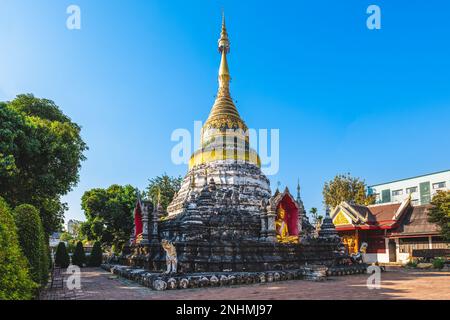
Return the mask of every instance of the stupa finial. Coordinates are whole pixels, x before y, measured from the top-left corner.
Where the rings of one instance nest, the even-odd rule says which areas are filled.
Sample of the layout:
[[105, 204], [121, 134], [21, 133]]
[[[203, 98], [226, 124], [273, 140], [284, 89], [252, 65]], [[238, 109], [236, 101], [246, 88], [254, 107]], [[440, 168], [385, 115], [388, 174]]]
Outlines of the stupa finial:
[[219, 71], [218, 79], [219, 83], [218, 97], [230, 97], [229, 84], [231, 78], [228, 65], [227, 59], [227, 55], [230, 51], [230, 43], [227, 32], [225, 19], [225, 15], [223, 12], [222, 22], [222, 26], [220, 38], [218, 41], [218, 47], [219, 51], [222, 55]]

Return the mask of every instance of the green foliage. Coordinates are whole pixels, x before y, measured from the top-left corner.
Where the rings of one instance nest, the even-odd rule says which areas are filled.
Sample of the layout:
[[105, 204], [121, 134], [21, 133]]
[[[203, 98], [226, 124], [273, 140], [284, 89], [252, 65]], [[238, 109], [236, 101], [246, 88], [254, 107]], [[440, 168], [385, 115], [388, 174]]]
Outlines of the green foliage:
[[102, 256], [103, 254], [100, 242], [98, 241], [96, 241], [93, 246], [89, 259], [89, 266], [92, 267], [98, 267], [101, 265], [102, 261]]
[[0, 196], [0, 300], [24, 300], [33, 298], [37, 284], [31, 280], [31, 276], [29, 272], [28, 263], [20, 248], [14, 219], [6, 202]]
[[433, 268], [437, 269], [441, 269], [443, 268], [445, 264], [445, 260], [442, 258], [435, 258], [435, 260], [434, 258], [432, 262], [433, 264]]
[[136, 189], [129, 185], [123, 186], [113, 185], [106, 189], [93, 189], [85, 192], [82, 198], [82, 205], [87, 221], [81, 225], [81, 233], [86, 236], [89, 240], [99, 241], [103, 244], [121, 247], [128, 241], [133, 228], [133, 211], [137, 200]]
[[163, 175], [149, 180], [149, 185], [147, 188], [147, 195], [150, 200], [155, 204], [159, 202], [165, 211], [168, 206], [173, 199], [175, 193], [179, 191], [182, 181], [182, 177], [174, 178], [176, 177], [171, 177], [164, 173]]
[[50, 252], [49, 241], [48, 237], [44, 234], [41, 244], [42, 250], [43, 251], [40, 257], [41, 277], [41, 285], [44, 286], [47, 284], [49, 277], [49, 271], [51, 267], [51, 259]]
[[450, 191], [438, 191], [433, 197], [431, 202], [432, 208], [428, 211], [429, 218], [429, 222], [435, 223], [439, 226], [441, 234], [445, 241], [450, 242]]
[[13, 213], [18, 232], [19, 241], [22, 251], [29, 262], [31, 275], [34, 282], [45, 285], [48, 272], [47, 249], [47, 245], [45, 241], [46, 238], [38, 210], [33, 205], [20, 205], [14, 209]]
[[416, 268], [418, 264], [416, 260], [411, 259], [406, 265], [407, 267], [412, 268]]
[[55, 255], [55, 265], [62, 268], [67, 268], [70, 264], [70, 258], [69, 256], [64, 242], [60, 242], [57, 247], [57, 249]]
[[83, 245], [81, 241], [79, 241], [76, 246], [75, 250], [72, 257], [72, 264], [81, 267], [83, 267], [86, 262], [86, 258]]
[[369, 205], [375, 203], [375, 196], [373, 195], [368, 196], [366, 192], [366, 185], [364, 181], [357, 178], [353, 178], [348, 174], [346, 175], [338, 175], [331, 181], [325, 183], [323, 190], [324, 203], [328, 206], [334, 208], [344, 201], [351, 202], [361, 205]]
[[6, 103], [0, 103], [0, 195], [13, 207], [26, 203], [33, 205], [39, 210], [44, 229], [47, 234], [60, 229], [66, 205], [60, 202], [60, 197], [68, 192], [75, 186], [79, 179], [78, 172], [82, 162], [85, 158], [83, 153], [87, 148], [80, 135], [80, 127], [63, 114], [58, 107], [50, 100], [36, 98], [32, 95], [19, 95], [13, 101]]

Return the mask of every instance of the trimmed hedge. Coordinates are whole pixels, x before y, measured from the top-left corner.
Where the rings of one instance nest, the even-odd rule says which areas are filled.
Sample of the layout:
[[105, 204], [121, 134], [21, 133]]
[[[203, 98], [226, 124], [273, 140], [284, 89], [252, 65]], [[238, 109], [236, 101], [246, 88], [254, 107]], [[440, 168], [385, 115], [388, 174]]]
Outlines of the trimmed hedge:
[[37, 288], [37, 284], [32, 281], [28, 266], [27, 260], [20, 249], [16, 226], [12, 215], [10, 209], [4, 200], [0, 196], [0, 300], [24, 300], [33, 298]]
[[102, 263], [102, 256], [103, 254], [100, 242], [98, 241], [96, 241], [93, 246], [90, 257], [89, 262], [89, 266], [92, 267], [99, 267]]
[[80, 241], [79, 241], [76, 246], [74, 253], [72, 257], [72, 264], [75, 265], [79, 266], [80, 268], [83, 267], [86, 262], [86, 258], [82, 242]]
[[44, 285], [46, 284], [48, 274], [47, 245], [45, 242], [46, 237], [45, 236], [43, 227], [38, 210], [34, 206], [25, 204], [19, 206], [14, 209], [13, 213], [18, 232], [19, 242], [23, 252], [29, 263], [31, 276], [34, 282]]
[[67, 268], [70, 264], [70, 258], [69, 256], [64, 242], [60, 242], [57, 247], [57, 249], [55, 255], [55, 265], [62, 268]]

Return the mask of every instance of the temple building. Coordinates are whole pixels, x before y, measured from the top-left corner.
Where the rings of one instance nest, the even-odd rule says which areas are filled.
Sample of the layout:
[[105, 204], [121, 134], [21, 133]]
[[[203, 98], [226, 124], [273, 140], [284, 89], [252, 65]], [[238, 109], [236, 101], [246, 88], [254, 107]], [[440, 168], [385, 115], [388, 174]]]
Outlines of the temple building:
[[178, 271], [185, 272], [221, 271], [225, 270], [240, 271], [250, 271], [292, 269], [311, 264], [332, 265], [336, 260], [336, 250], [340, 240], [331, 221], [324, 228], [323, 236], [311, 237], [314, 229], [309, 222], [300, 195], [300, 185], [297, 189], [297, 199], [293, 196], [287, 188], [282, 192], [278, 190], [272, 196], [269, 179], [261, 172], [261, 162], [257, 152], [250, 147], [248, 127], [237, 110], [230, 93], [230, 81], [231, 77], [227, 59], [230, 52], [230, 43], [224, 17], [218, 47], [221, 58], [218, 76], [218, 92], [209, 116], [202, 129], [200, 147], [191, 157], [188, 171], [179, 190], [165, 213], [159, 204], [153, 205], [148, 202], [139, 203], [135, 211], [135, 232], [132, 236], [130, 253], [124, 252], [122, 257], [123, 262], [153, 270], [161, 270], [161, 266], [165, 264], [164, 252], [161, 243], [172, 245], [178, 256]]
[[413, 257], [413, 250], [434, 249], [449, 249], [449, 244], [444, 242], [440, 235], [437, 225], [428, 222], [427, 210], [431, 208], [429, 204], [416, 206], [412, 204], [411, 196], [398, 203], [378, 204], [366, 206], [343, 202], [332, 211], [331, 216], [336, 229], [349, 253], [355, 253], [364, 241], [369, 245], [365, 257], [365, 262], [396, 263], [406, 263]]

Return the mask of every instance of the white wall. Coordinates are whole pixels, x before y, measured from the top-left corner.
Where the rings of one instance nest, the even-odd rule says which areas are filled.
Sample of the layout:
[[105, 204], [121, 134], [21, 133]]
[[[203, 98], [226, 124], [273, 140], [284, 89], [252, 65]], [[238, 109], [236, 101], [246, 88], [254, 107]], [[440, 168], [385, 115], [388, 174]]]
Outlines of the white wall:
[[[413, 205], [420, 205], [420, 183], [426, 182], [430, 182], [430, 188], [431, 198], [439, 190], [450, 190], [450, 170], [447, 171], [428, 175], [388, 183], [384, 184], [376, 185], [370, 187], [373, 193], [379, 194], [379, 198], [377, 198], [377, 202], [379, 201], [381, 202], [382, 191], [389, 189], [391, 193], [391, 203], [401, 202], [406, 199], [410, 195], [406, 192], [406, 188], [417, 187], [417, 192], [411, 194], [412, 202]], [[445, 188], [437, 189], [433, 189], [433, 183], [445, 182], [446, 185]], [[393, 196], [393, 191], [397, 190], [402, 190], [402, 194], [397, 196]], [[416, 200], [418, 202], [413, 202]]]

